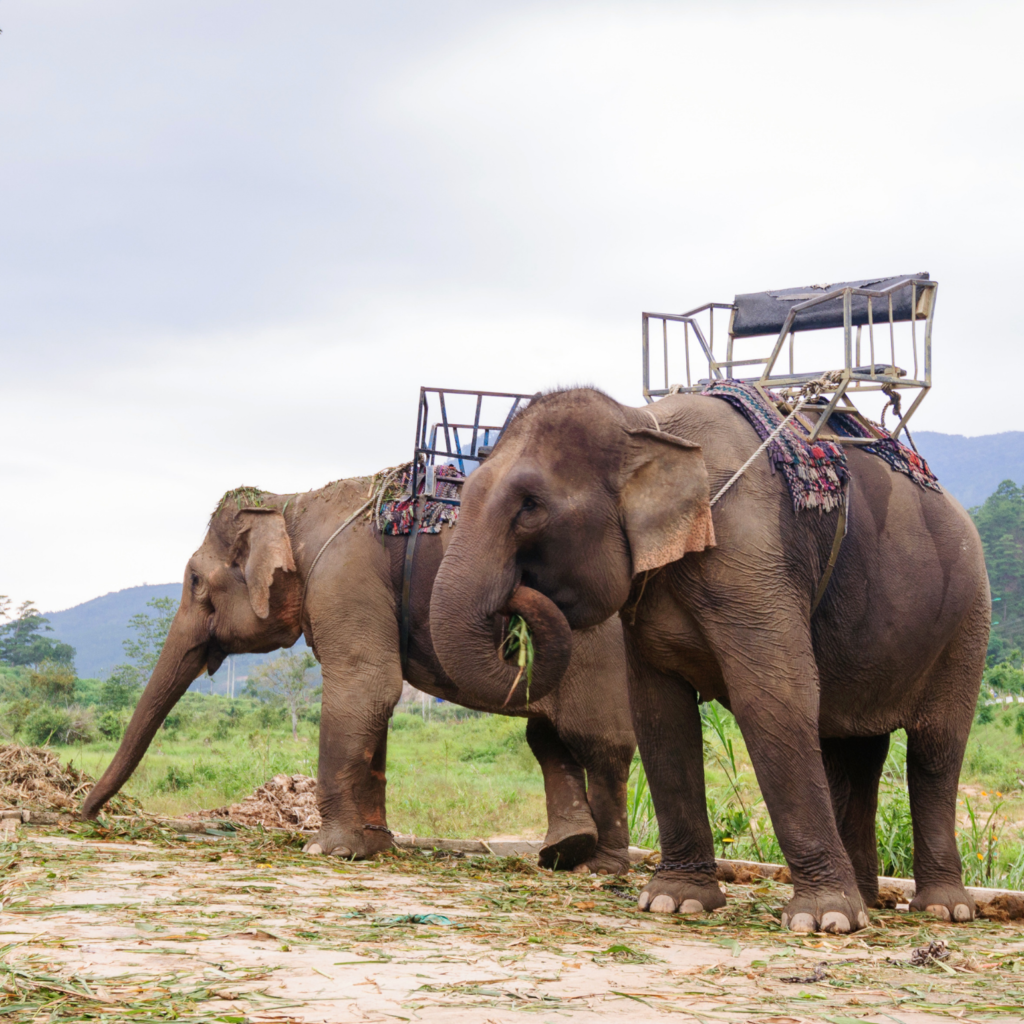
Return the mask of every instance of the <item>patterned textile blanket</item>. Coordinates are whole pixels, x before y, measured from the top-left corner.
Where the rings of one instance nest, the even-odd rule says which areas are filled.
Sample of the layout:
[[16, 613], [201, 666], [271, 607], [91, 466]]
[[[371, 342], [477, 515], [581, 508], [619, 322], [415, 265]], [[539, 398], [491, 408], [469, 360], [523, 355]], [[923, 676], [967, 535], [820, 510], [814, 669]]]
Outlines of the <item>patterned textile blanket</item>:
[[[390, 535], [407, 535], [412, 531], [414, 498], [408, 498], [382, 501], [376, 523], [383, 534]], [[459, 507], [429, 498], [425, 504], [420, 521], [419, 533], [437, 534], [444, 525], [453, 525], [458, 519]], [[459, 499], [458, 484], [441, 482], [443, 477], [461, 477], [456, 465], [442, 465], [436, 467], [437, 497]], [[399, 490], [404, 490], [409, 484], [411, 470], [407, 470], [398, 481]], [[420, 494], [426, 484], [421, 474]]]
[[[844, 498], [845, 484], [849, 477], [845, 452], [840, 445], [820, 439], [812, 444], [806, 439], [808, 432], [797, 418], [768, 445], [767, 452], [773, 472], [781, 470], [789, 489], [795, 511], [810, 508], [828, 511], [840, 506]], [[703, 390], [702, 395], [723, 399], [743, 414], [764, 441], [783, 419], [774, 405], [767, 402], [754, 386], [734, 380], [714, 381]], [[909, 448], [891, 439], [881, 439], [875, 444], [864, 446], [864, 450], [884, 459], [893, 470], [904, 473], [921, 486], [942, 490], [924, 460]], [[836, 435], [855, 437], [872, 436], [855, 418], [847, 414], [835, 413], [830, 419], [830, 426]]]

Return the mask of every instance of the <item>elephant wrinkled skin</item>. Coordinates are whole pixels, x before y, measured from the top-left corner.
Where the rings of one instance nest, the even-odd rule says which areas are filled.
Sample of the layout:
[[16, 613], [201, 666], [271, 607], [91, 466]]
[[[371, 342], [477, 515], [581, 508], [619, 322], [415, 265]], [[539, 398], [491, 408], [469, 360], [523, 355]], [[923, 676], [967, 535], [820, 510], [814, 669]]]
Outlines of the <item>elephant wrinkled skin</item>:
[[949, 495], [920, 487], [872, 454], [849, 448], [849, 523], [834, 574], [813, 619], [809, 608], [831, 550], [840, 511], [795, 513], [784, 479], [759, 457], [711, 511], [709, 499], [758, 448], [757, 433], [731, 405], [710, 397], [677, 394], [644, 409], [627, 408], [591, 388], [543, 395], [515, 418], [487, 462], [465, 485], [460, 528], [435, 579], [433, 637], [442, 666], [469, 690], [484, 648], [465, 644], [454, 623], [468, 620], [476, 631], [517, 586], [546, 594], [574, 630], [589, 628], [618, 609], [625, 627], [633, 721], [662, 832], [663, 867], [640, 896], [640, 909], [689, 913], [722, 905], [706, 808], [698, 700], [717, 699], [735, 714], [795, 884], [782, 921], [794, 930], [849, 931], [864, 927], [877, 897], [875, 822], [878, 786], [892, 730], [905, 729], [917, 892], [912, 906], [955, 921], [973, 918], [975, 905], [963, 885], [955, 834], [957, 783], [988, 644], [990, 599], [981, 543], [968, 515]]
[[[621, 626], [613, 619], [573, 635], [564, 626], [564, 651], [556, 650], [563, 630], [553, 627], [547, 653], [563, 677], [538, 686], [547, 694], [525, 706], [523, 688], [503, 706], [509, 687], [506, 681], [499, 700], [475, 699], [446, 677], [434, 656], [429, 627], [431, 586], [446, 545], [459, 527], [418, 536], [412, 584], [411, 631], [407, 665], [401, 665], [399, 637], [400, 598], [407, 537], [381, 535], [366, 518], [359, 518], [329, 545], [317, 565], [303, 605], [303, 588], [310, 564], [334, 530], [365, 502], [369, 480], [361, 477], [302, 494], [280, 495], [239, 490], [225, 496], [211, 520], [207, 537], [186, 567], [181, 603], [158, 663], [112, 762], [84, 802], [82, 815], [92, 818], [131, 775], [167, 714], [204, 668], [214, 672], [227, 654], [271, 651], [294, 644], [303, 632], [321, 663], [323, 675], [318, 784], [322, 829], [307, 850], [364, 858], [390, 846], [385, 807], [386, 730], [405, 678], [424, 692], [477, 709], [527, 717], [527, 740], [544, 773], [549, 829], [541, 855], [542, 865], [617, 873], [628, 869], [627, 779], [635, 744], [631, 729]], [[488, 672], [496, 685], [517, 675], [498, 653], [494, 636]], [[518, 599], [528, 620], [533, 606], [551, 603], [524, 590]]]

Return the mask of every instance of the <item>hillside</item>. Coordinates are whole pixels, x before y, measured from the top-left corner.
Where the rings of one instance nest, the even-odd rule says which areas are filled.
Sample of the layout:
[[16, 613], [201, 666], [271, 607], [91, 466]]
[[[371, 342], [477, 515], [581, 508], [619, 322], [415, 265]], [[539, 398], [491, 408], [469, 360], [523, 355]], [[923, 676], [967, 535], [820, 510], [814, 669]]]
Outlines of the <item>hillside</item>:
[[[115, 665], [126, 660], [122, 643], [129, 635], [128, 623], [133, 616], [140, 613], [152, 614], [153, 610], [147, 607], [147, 602], [159, 597], [172, 597], [176, 601], [181, 598], [181, 582], [138, 586], [107, 594], [62, 611], [44, 613], [54, 630], [51, 637], [70, 644], [76, 648], [75, 664], [80, 678], [106, 679]], [[244, 678], [252, 667], [277, 655], [235, 655], [235, 671], [239, 679]], [[210, 684], [202, 679], [193, 684], [192, 689], [205, 688]], [[296, 651], [306, 646], [301, 638], [295, 647]]]
[[153, 613], [145, 604], [154, 598], [169, 597], [179, 600], [181, 595], [181, 582], [138, 586], [107, 594], [62, 611], [44, 613], [49, 620], [54, 632], [51, 636], [76, 647], [75, 664], [80, 677], [106, 679], [115, 664], [125, 661], [122, 641], [129, 635], [128, 622], [136, 613]]
[[967, 508], [980, 505], [1007, 478], [1018, 484], [1024, 483], [1024, 430], [974, 437], [926, 431], [914, 432], [914, 439], [920, 451], [938, 477], [941, 484]]

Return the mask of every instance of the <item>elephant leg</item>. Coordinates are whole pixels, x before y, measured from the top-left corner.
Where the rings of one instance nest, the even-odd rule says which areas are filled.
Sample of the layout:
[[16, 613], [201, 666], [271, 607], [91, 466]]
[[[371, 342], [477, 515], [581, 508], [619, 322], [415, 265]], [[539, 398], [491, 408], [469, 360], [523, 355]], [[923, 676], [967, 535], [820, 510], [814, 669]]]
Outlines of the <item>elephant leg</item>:
[[[392, 839], [387, 827], [385, 799], [387, 735], [388, 722], [401, 695], [402, 681], [397, 632], [393, 618], [379, 617], [370, 622], [347, 622], [336, 642], [324, 641], [318, 644], [323, 667], [323, 690], [319, 748], [318, 803], [322, 820], [321, 831], [306, 848], [307, 852], [332, 854], [345, 857], [366, 858], [391, 847]], [[343, 638], [354, 636], [361, 639], [348, 643]]]
[[[780, 637], [777, 622], [786, 620], [786, 612], [776, 604], [773, 609], [776, 619], [761, 623], [754, 614], [742, 643], [733, 635], [720, 645], [722, 666], [731, 706], [742, 733], [775, 830], [793, 878], [794, 897], [782, 912], [782, 924], [795, 931], [849, 932], [867, 926], [869, 919], [852, 863], [840, 837], [826, 777], [818, 731], [818, 676], [808, 631], [795, 629]], [[793, 609], [788, 619], [798, 623], [800, 614]]]
[[597, 847], [598, 831], [588, 803], [584, 770], [559, 736], [555, 726], [546, 718], [529, 718], [526, 727], [527, 741], [541, 768], [544, 777], [548, 823], [548, 831], [538, 859], [542, 867], [567, 870], [577, 867], [593, 855]]
[[594, 745], [587, 743], [584, 749], [577, 749], [578, 760], [585, 766], [587, 775], [587, 799], [598, 830], [597, 850], [576, 870], [615, 875], [625, 874], [629, 872], [628, 786], [629, 771], [635, 747], [633, 744], [595, 751]]
[[629, 639], [629, 694], [634, 727], [657, 816], [661, 839], [661, 865], [639, 896], [638, 909], [664, 913], [697, 913], [723, 907], [727, 901], [717, 882], [713, 841], [706, 806], [701, 722], [694, 688], [678, 679], [662, 674], [636, 657], [633, 642]]
[[932, 702], [924, 717], [907, 728], [907, 770], [914, 842], [914, 871], [916, 893], [910, 909], [929, 912], [945, 920], [969, 921], [975, 917], [976, 903], [963, 885], [962, 866], [956, 841], [956, 805], [960, 773], [977, 697], [978, 687], [984, 665], [985, 643], [977, 638], [987, 636], [987, 605], [981, 605], [975, 618], [964, 624], [928, 674], [927, 687]]
[[632, 728], [626, 684], [626, 662], [621, 623], [616, 617], [595, 628], [574, 634], [573, 660], [560, 686], [553, 721], [559, 736], [574, 758], [586, 771], [587, 799], [598, 833], [597, 849], [575, 870], [603, 874], [623, 874], [629, 871], [629, 842], [627, 796], [629, 772], [636, 744]]
[[833, 810], [841, 839], [853, 865], [859, 890], [866, 905], [872, 907], [878, 906], [878, 864], [876, 830], [878, 787], [889, 746], [889, 735], [822, 739], [821, 744], [824, 765], [831, 795]]

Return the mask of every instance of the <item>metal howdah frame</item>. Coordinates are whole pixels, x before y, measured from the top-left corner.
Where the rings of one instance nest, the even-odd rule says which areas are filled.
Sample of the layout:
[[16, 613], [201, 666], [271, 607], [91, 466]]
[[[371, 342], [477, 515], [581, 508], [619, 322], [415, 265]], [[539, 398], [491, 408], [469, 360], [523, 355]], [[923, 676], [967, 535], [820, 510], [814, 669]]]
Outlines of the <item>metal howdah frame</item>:
[[[421, 387], [420, 391], [409, 494], [453, 505], [461, 504], [459, 498], [441, 497], [437, 495], [436, 465], [439, 458], [445, 463], [457, 464], [461, 477], [444, 477], [444, 483], [462, 483], [467, 475], [466, 462], [480, 463], [486, 456], [480, 449], [494, 445], [508, 426], [516, 412], [527, 405], [534, 396], [524, 394]], [[476, 399], [472, 422], [457, 422], [449, 418], [447, 398], [453, 396], [470, 396]], [[480, 422], [484, 399], [509, 399], [509, 408], [500, 425]], [[424, 484], [423, 492], [418, 489], [422, 480]]]
[[[698, 393], [715, 380], [738, 377], [738, 367], [762, 365], [760, 375], [738, 378], [763, 390], [797, 388], [833, 370], [834, 382], [822, 389], [831, 399], [825, 408], [806, 407], [820, 413], [808, 439], [816, 440], [841, 400], [843, 410], [863, 419], [849, 396], [863, 391], [884, 391], [897, 410], [898, 420], [888, 435], [897, 438], [932, 385], [932, 329], [938, 283], [924, 274], [911, 276], [779, 292], [737, 296], [733, 303], [707, 303], [682, 314], [642, 313], [643, 391], [646, 402], [674, 393]], [[843, 359], [809, 374], [793, 372], [795, 335], [838, 326], [843, 328]], [[686, 384], [670, 384], [668, 323], [683, 324]], [[910, 321], [913, 356], [913, 376], [896, 366], [894, 324]], [[664, 387], [652, 387], [650, 376], [651, 321], [661, 321]], [[772, 350], [756, 358], [736, 359], [733, 354], [736, 338], [769, 337], [779, 330]], [[714, 355], [715, 311], [731, 311], [724, 359]], [[791, 303], [780, 327], [763, 313], [768, 300], [788, 299]], [[707, 376], [695, 382], [691, 376], [690, 332], [697, 346], [694, 356], [708, 367]], [[895, 390], [920, 389], [907, 410], [899, 416], [899, 402]], [[775, 370], [788, 340], [789, 372]], [[762, 314], [760, 323], [737, 324], [737, 312], [755, 322], [748, 309]], [[828, 437], [844, 444], [872, 443], [867, 438]], [[879, 355], [890, 360], [876, 364], [876, 327], [885, 337], [879, 340]], [[922, 353], [919, 361], [917, 323], [924, 320]], [[697, 319], [707, 314], [707, 335]], [[870, 357], [867, 365], [862, 365], [862, 350]]]

